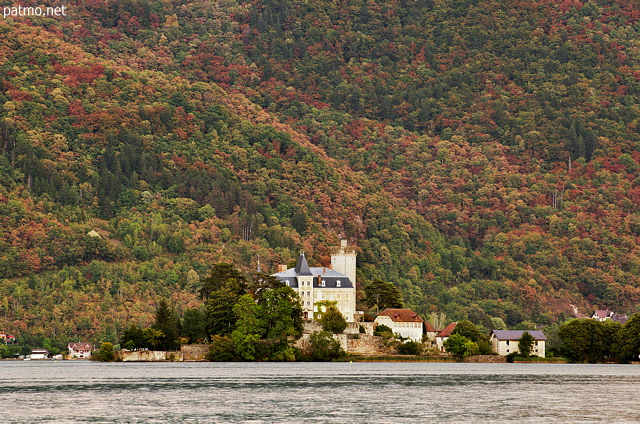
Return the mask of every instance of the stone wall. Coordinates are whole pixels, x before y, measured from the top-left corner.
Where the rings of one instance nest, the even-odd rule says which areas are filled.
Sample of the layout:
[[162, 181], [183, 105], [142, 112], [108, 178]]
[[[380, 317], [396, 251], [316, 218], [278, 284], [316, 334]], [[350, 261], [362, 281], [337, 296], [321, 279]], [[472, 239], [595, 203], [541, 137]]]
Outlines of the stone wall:
[[181, 357], [180, 352], [155, 351], [145, 350], [138, 351], [123, 351], [119, 352], [120, 357], [123, 362], [150, 362], [167, 361], [173, 355], [173, 360], [180, 361]]
[[379, 355], [384, 353], [384, 347], [381, 336], [379, 337], [367, 334], [360, 334], [358, 338], [347, 338], [347, 348], [345, 349], [348, 353], [360, 355]]
[[193, 344], [191, 345], [182, 345], [179, 351], [151, 351], [147, 350], [131, 351], [122, 351], [117, 353], [120, 359], [124, 362], [146, 362], [169, 361], [205, 361], [209, 348], [209, 344]]
[[[334, 334], [333, 337], [339, 342], [342, 349], [351, 354], [364, 355], [380, 355], [385, 353], [382, 338], [366, 334], [358, 334], [355, 339], [353, 334], [343, 334]], [[295, 344], [304, 354], [310, 354], [309, 333], [305, 333]]]
[[473, 355], [465, 358], [464, 362], [477, 363], [507, 363], [506, 356], [496, 355]]
[[365, 329], [365, 333], [361, 333], [373, 336], [374, 330], [377, 323], [371, 322], [350, 322], [347, 326], [344, 332], [348, 334], [360, 334], [360, 325]]
[[[365, 329], [365, 334], [373, 336], [374, 330], [377, 323], [371, 322], [349, 322], [346, 327], [344, 331], [345, 334], [360, 334], [360, 325]], [[322, 331], [322, 327], [320, 323], [316, 322], [305, 322], [303, 329], [303, 333], [309, 333], [318, 332]]]
[[181, 347], [182, 361], [202, 361], [206, 360], [206, 355], [209, 351], [209, 344], [192, 344], [190, 345], [182, 345]]

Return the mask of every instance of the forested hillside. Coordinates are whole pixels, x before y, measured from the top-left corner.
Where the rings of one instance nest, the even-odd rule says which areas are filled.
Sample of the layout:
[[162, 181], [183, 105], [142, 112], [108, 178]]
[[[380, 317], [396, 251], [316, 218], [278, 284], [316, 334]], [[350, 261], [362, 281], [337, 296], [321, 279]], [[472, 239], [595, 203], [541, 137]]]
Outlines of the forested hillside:
[[198, 289], [214, 262], [232, 262], [247, 272], [255, 269], [259, 255], [263, 271], [291, 261], [303, 249], [313, 264], [329, 264], [328, 248], [345, 236], [359, 248], [359, 284], [378, 278], [392, 282], [402, 290], [406, 305], [421, 313], [444, 312], [450, 320], [468, 319], [488, 327], [493, 316], [513, 326], [525, 320], [544, 325], [567, 318], [573, 309], [610, 308], [623, 313], [637, 312], [640, 299], [640, 197], [638, 4], [630, 1], [395, 1], [172, 1], [71, 1], [65, 18], [6, 18], [0, 24], [0, 329], [34, 338], [116, 340], [128, 324], [149, 325], [160, 298], [172, 299], [179, 311], [199, 306]]

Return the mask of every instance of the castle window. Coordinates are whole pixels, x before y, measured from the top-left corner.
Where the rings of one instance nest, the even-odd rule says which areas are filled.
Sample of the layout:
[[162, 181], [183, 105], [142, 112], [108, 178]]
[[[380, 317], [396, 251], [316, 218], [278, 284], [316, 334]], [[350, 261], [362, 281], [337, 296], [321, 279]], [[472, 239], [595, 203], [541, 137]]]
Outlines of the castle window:
[[333, 293], [330, 293], [329, 296], [329, 300], [333, 300]]
[[341, 287], [341, 282], [342, 281], [338, 280], [336, 282], [336, 287]]
[[349, 294], [345, 294], [345, 300], [348, 301], [349, 299]]
[[341, 294], [337, 294], [336, 296], [337, 300], [341, 300]]
[[326, 300], [326, 294], [324, 293], [322, 293], [322, 300]]
[[325, 287], [326, 283], [325, 279], [324, 281], [323, 279], [321, 282], [321, 287]]

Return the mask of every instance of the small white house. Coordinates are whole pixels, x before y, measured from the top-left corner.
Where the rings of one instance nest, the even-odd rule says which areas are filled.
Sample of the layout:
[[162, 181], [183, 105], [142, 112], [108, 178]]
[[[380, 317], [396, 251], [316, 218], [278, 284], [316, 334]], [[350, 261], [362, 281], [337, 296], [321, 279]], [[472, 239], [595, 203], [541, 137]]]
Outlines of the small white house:
[[451, 335], [455, 328], [458, 322], [453, 322], [446, 326], [444, 330], [436, 330], [437, 333], [434, 340], [440, 352], [445, 352], [444, 343]]
[[519, 352], [519, 340], [525, 331], [532, 335], [534, 338], [533, 348], [531, 354], [535, 356], [545, 357], [546, 353], [545, 351], [547, 338], [542, 331], [536, 330], [493, 330], [490, 337], [490, 341], [493, 351], [499, 355], [505, 356], [514, 352]]
[[48, 359], [49, 355], [49, 351], [46, 349], [32, 349], [30, 356], [30, 359], [35, 360], [37, 360]]
[[388, 326], [394, 334], [398, 334], [403, 337], [411, 340], [420, 342], [422, 340], [424, 323], [423, 319], [416, 313], [410, 309], [394, 309], [388, 308], [384, 310], [376, 317], [375, 322], [380, 325], [381, 324]]

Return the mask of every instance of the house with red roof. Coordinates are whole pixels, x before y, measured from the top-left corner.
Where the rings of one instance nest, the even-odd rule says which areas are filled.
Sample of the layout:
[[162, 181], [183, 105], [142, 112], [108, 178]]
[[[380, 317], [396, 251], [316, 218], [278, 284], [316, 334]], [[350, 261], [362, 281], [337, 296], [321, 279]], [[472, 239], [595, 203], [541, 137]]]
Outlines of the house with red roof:
[[445, 352], [444, 342], [450, 337], [456, 326], [458, 322], [452, 322], [444, 329], [439, 331], [435, 337], [435, 341], [436, 345], [441, 352]]
[[609, 320], [623, 324], [627, 322], [629, 318], [627, 315], [620, 314], [609, 310], [597, 310], [593, 312], [591, 318], [601, 322]]
[[14, 344], [15, 342], [15, 336], [8, 334], [4, 332], [0, 332], [0, 343], [9, 344]]
[[92, 349], [93, 347], [91, 343], [68, 343], [69, 358], [91, 358]]
[[379, 325], [385, 325], [390, 328], [394, 334], [399, 334], [401, 337], [420, 342], [422, 340], [424, 324], [424, 320], [415, 312], [410, 309], [388, 308], [384, 310], [376, 317], [375, 322]]

